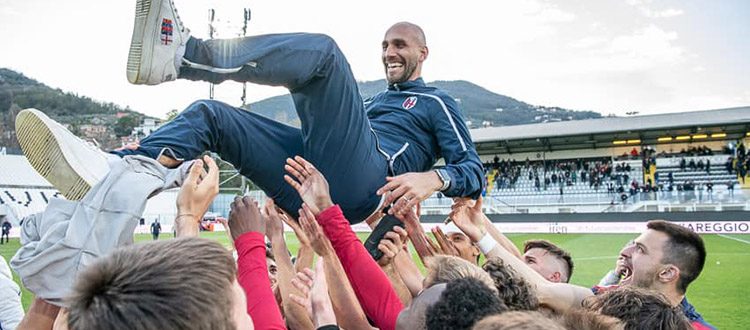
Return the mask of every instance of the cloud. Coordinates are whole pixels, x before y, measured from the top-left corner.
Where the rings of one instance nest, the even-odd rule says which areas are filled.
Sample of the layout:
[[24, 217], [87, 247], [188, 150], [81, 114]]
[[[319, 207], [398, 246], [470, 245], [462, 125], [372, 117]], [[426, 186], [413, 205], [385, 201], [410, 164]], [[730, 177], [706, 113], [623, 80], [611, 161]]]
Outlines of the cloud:
[[669, 8], [662, 10], [654, 9], [651, 7], [653, 0], [627, 0], [626, 3], [631, 6], [637, 8], [642, 15], [649, 18], [669, 18], [679, 16], [684, 14], [683, 10], [673, 8]]

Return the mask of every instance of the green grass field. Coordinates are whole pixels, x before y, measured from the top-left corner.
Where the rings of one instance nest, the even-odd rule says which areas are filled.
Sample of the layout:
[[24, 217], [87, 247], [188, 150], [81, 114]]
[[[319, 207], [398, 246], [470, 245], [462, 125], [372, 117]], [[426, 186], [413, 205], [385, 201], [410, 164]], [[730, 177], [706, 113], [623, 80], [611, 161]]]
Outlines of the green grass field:
[[[708, 257], [702, 275], [688, 289], [688, 299], [706, 319], [720, 329], [745, 329], [750, 322], [750, 248], [750, 237], [741, 235], [703, 235], [708, 251]], [[574, 256], [575, 268], [571, 283], [587, 286], [595, 285], [605, 273], [613, 267], [616, 256], [622, 246], [637, 235], [623, 234], [533, 234], [526, 235], [512, 234], [508, 236], [519, 246], [524, 240], [535, 238], [547, 239], [556, 243], [570, 252]], [[19, 247], [18, 239], [12, 239], [10, 244], [0, 245], [0, 254], [9, 260]], [[223, 232], [217, 233], [202, 233], [201, 236], [218, 240], [227, 247], [230, 243]], [[297, 252], [298, 242], [293, 234], [287, 234], [287, 241], [292, 252]], [[24, 289], [23, 296], [23, 304], [27, 309], [34, 296]], [[135, 235], [136, 243], [151, 240], [150, 235]], [[161, 239], [170, 239], [172, 234], [164, 234]], [[360, 238], [364, 239], [367, 235], [361, 234]]]

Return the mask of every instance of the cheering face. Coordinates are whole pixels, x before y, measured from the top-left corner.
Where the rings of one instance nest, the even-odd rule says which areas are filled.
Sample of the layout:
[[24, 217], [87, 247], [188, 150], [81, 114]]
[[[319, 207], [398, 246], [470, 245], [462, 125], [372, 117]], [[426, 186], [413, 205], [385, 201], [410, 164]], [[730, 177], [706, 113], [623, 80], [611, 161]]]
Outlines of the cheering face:
[[382, 60], [384, 67], [387, 80], [389, 84], [400, 83], [407, 81], [414, 80], [420, 77], [422, 62], [426, 59], [428, 52], [427, 48], [419, 38], [419, 33], [412, 27], [404, 25], [396, 24], [388, 30], [382, 43]]
[[453, 244], [459, 253], [459, 257], [472, 263], [476, 264], [477, 260], [477, 256], [481, 253], [479, 250], [464, 233], [451, 233], [447, 235], [448, 238]]
[[667, 235], [661, 232], [649, 229], [638, 237], [621, 251], [621, 255], [618, 261], [618, 269], [623, 277], [620, 284], [624, 286], [629, 285], [647, 289], [653, 289], [658, 279], [658, 274], [666, 266], [661, 263], [663, 256], [663, 249], [669, 238]]

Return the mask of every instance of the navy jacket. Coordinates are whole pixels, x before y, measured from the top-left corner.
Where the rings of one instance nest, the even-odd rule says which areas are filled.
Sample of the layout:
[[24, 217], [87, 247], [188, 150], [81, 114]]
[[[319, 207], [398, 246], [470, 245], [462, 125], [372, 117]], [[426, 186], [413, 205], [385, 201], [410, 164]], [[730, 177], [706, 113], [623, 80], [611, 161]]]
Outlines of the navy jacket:
[[420, 77], [418, 80], [389, 85], [387, 90], [365, 100], [367, 115], [378, 142], [378, 151], [386, 157], [396, 175], [408, 172], [423, 172], [429, 170], [440, 157], [444, 158], [446, 171], [451, 178], [451, 184], [444, 194], [449, 197], [471, 197], [476, 199], [480, 196], [483, 185], [483, 168], [457, 104], [451, 96], [436, 88], [427, 86]]

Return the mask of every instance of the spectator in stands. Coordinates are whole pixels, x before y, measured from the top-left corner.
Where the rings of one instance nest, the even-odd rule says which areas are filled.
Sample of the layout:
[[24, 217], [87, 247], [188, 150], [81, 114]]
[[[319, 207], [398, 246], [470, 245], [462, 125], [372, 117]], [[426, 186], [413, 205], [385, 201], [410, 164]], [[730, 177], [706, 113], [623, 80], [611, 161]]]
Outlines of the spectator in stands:
[[561, 282], [568, 283], [572, 275], [574, 265], [570, 254], [553, 243], [546, 240], [529, 240], [524, 243], [524, 252], [523, 259], [526, 264], [549, 281], [558, 283]]
[[0, 239], [0, 244], [3, 244], [3, 238], [7, 244], [8, 241], [9, 243], [9, 234], [12, 227], [12, 225], [9, 220], [5, 217], [3, 217]]
[[[248, 329], [253, 326], [247, 312], [247, 299], [237, 280], [237, 269], [230, 253], [215, 241], [192, 237], [157, 242], [135, 245], [119, 249], [88, 267], [78, 278], [70, 303], [64, 328], [73, 329], [193, 329], [197, 328]], [[128, 311], [124, 318], [123, 311]]]
[[158, 240], [160, 233], [162, 229], [158, 219], [155, 219], [150, 226], [150, 228], [152, 235], [152, 239], [154, 240]]

